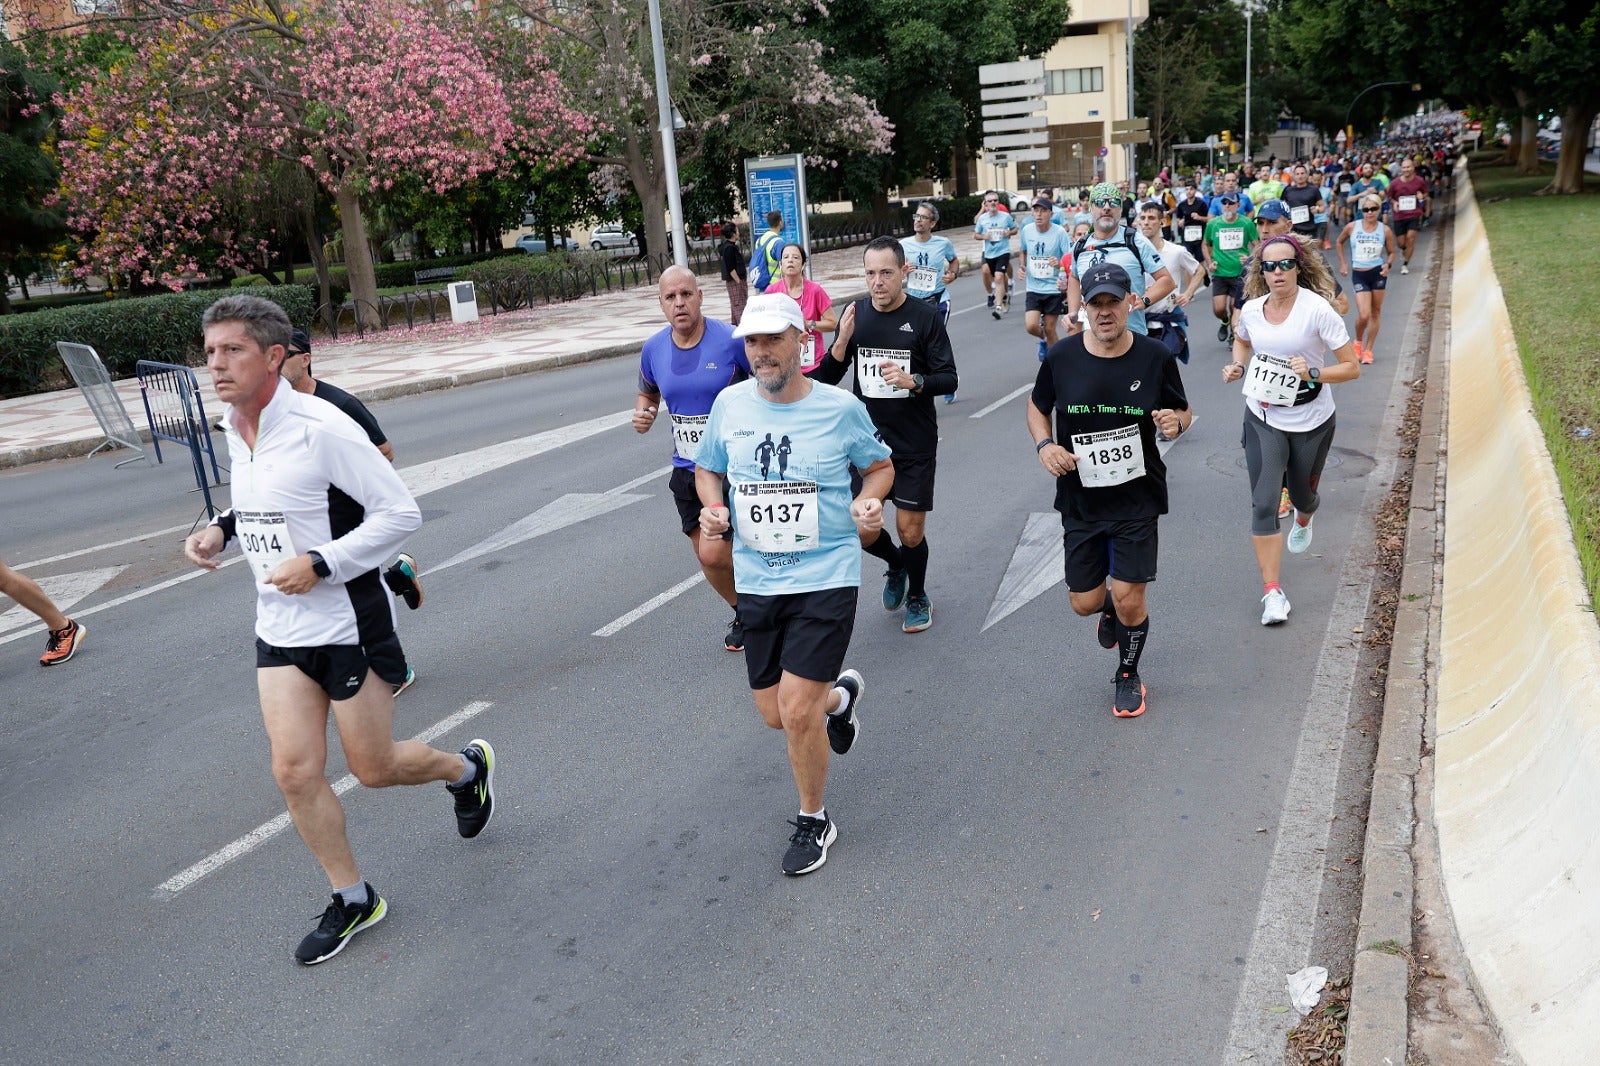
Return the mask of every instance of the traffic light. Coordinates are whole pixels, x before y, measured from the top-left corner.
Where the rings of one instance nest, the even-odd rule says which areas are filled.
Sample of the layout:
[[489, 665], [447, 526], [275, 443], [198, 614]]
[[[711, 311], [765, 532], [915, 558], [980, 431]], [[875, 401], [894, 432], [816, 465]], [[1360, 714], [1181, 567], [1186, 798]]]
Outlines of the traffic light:
[[1224, 130], [1220, 132], [1219, 138], [1227, 147], [1231, 153], [1234, 149], [1234, 145], [1233, 136], [1230, 130]]

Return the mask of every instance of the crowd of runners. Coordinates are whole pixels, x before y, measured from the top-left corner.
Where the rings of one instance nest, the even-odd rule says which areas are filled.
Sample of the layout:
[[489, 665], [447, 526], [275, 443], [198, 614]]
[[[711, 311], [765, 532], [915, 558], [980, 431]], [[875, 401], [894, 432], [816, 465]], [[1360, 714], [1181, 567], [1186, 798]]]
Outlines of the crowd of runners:
[[[1146, 588], [1158, 573], [1158, 522], [1169, 506], [1162, 442], [1178, 439], [1194, 422], [1180, 367], [1190, 362], [1193, 301], [1209, 286], [1223, 382], [1240, 386], [1250, 542], [1260, 572], [1262, 625], [1288, 621], [1282, 557], [1309, 549], [1336, 418], [1332, 385], [1355, 381], [1375, 355], [1385, 283], [1397, 259], [1404, 274], [1450, 174], [1442, 149], [1410, 142], [1379, 153], [1289, 161], [1139, 184], [1100, 182], [1071, 195], [1039, 194], [1021, 224], [993, 192], [971, 220], [989, 312], [1003, 322], [1020, 288], [1027, 341], [1040, 365], [1021, 416], [1061, 517], [1068, 604], [1116, 656], [1109, 710], [1120, 719], [1145, 714], [1149, 695], [1138, 670], [1152, 631]], [[771, 217], [748, 265], [724, 258], [724, 281], [756, 287], [730, 324], [705, 315], [699, 279], [682, 266], [664, 270], [657, 291], [666, 325], [642, 346], [631, 424], [640, 435], [669, 423], [676, 522], [711, 586], [732, 611], [722, 646], [743, 655], [751, 697], [764, 723], [783, 733], [799, 801], [779, 867], [790, 876], [821, 868], [840, 830], [824, 799], [829, 759], [849, 753], [861, 731], [867, 677], [846, 665], [866, 553], [884, 564], [881, 604], [909, 635], [932, 629], [929, 519], [936, 493], [939, 400], [953, 401], [959, 382], [947, 298], [963, 262], [933, 203], [917, 205], [911, 236], [874, 238], [861, 253], [866, 296], [840, 309], [805, 272], [806, 249], [779, 239], [783, 219]], [[310, 341], [273, 302], [231, 294], [205, 312], [204, 346], [234, 469], [232, 507], [185, 541], [186, 558], [207, 570], [236, 542], [256, 578], [256, 667], [273, 772], [297, 828], [333, 887], [332, 904], [293, 954], [303, 965], [323, 962], [388, 913], [385, 899], [361, 876], [326, 769], [330, 710], [352, 773], [366, 786], [444, 783], [462, 837], [478, 836], [494, 815], [495, 750], [480, 738], [455, 753], [392, 738], [394, 700], [417, 676], [396, 635], [396, 596], [413, 609], [423, 603], [420, 566], [403, 548], [422, 515], [392, 466], [393, 446], [361, 402], [311, 375]], [[0, 564], [0, 589], [40, 616], [51, 631], [44, 666], [71, 660], [87, 631], [55, 609], [38, 586]], [[1350, 304], [1339, 278], [1349, 279], [1358, 313], [1354, 335], [1343, 320]]]

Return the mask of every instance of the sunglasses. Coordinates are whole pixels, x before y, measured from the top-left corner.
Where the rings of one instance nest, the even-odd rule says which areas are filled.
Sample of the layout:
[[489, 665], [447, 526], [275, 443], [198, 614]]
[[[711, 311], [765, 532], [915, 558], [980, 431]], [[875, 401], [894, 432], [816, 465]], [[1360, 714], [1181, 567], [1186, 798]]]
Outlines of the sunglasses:
[[1091, 200], [1093, 207], [1102, 208], [1116, 206], [1120, 206], [1120, 199], [1112, 198], [1099, 198]]
[[1361, 209], [1363, 213], [1379, 213], [1381, 209], [1377, 207], [1365, 207]]
[[990, 198], [982, 201], [987, 204], [993, 204], [998, 203], [998, 199]]
[[1297, 259], [1291, 257], [1279, 260], [1263, 260], [1261, 265], [1263, 272], [1270, 273], [1280, 271], [1286, 271], [1297, 268], [1299, 264]]

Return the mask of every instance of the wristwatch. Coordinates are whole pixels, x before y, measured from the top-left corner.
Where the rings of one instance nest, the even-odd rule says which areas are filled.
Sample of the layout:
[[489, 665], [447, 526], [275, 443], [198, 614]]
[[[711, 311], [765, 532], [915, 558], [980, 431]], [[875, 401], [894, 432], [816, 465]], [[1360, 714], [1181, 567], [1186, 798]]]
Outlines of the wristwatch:
[[311, 561], [314, 573], [320, 578], [328, 579], [331, 575], [331, 569], [321, 554], [316, 551], [309, 551], [307, 554]]
[[1313, 382], [1320, 382], [1320, 368], [1316, 367], [1312, 367], [1308, 369], [1308, 377]]
[[921, 374], [912, 374], [914, 384], [911, 392], [919, 392], [924, 388], [925, 382], [925, 377]]

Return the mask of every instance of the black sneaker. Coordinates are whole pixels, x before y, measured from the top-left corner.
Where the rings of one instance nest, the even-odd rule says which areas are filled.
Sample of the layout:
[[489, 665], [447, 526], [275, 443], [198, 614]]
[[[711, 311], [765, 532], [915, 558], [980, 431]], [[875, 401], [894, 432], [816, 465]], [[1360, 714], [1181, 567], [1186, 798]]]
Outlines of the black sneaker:
[[447, 785], [447, 790], [453, 795], [459, 834], [465, 838], [476, 837], [491, 820], [494, 807], [493, 780], [495, 762], [493, 749], [486, 740], [474, 739], [460, 754], [478, 770], [474, 779], [464, 786]]
[[307, 966], [318, 964], [338, 954], [355, 934], [376, 924], [387, 915], [387, 903], [369, 883], [365, 883], [368, 899], [362, 904], [347, 905], [336, 892], [332, 897], [333, 901], [325, 911], [317, 928], [303, 939], [293, 954], [297, 962]]
[[1115, 693], [1112, 712], [1115, 717], [1130, 718], [1141, 716], [1146, 711], [1146, 690], [1137, 672], [1119, 672], [1114, 679]]
[[987, 296], [987, 306], [991, 309], [995, 307], [995, 298], [992, 293]]
[[1110, 649], [1118, 647], [1118, 639], [1116, 631], [1116, 622], [1114, 613], [1101, 611], [1097, 629], [1097, 639], [1102, 648]]
[[728, 629], [724, 643], [725, 649], [730, 652], [742, 652], [744, 648], [744, 629], [736, 614]]
[[409, 608], [414, 610], [421, 606], [423, 594], [420, 582], [420, 570], [413, 556], [400, 552], [395, 563], [383, 573], [385, 583], [394, 594], [400, 596]]
[[826, 861], [828, 848], [837, 839], [837, 825], [828, 817], [819, 819], [801, 815], [789, 823], [796, 828], [790, 839], [790, 845], [784, 856], [782, 867], [784, 874], [791, 876], [804, 875], [821, 867]]
[[859, 728], [857, 710], [865, 688], [864, 680], [858, 672], [848, 668], [836, 681], [834, 687], [842, 688], [850, 694], [851, 699], [848, 709], [841, 713], [830, 713], [826, 715], [826, 728], [831, 749], [838, 755], [846, 754], [851, 748], [858, 734]]
[[1229, 326], [1227, 322], [1223, 322], [1219, 324], [1217, 332], [1217, 340], [1220, 342], [1226, 342], [1229, 338]]

